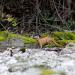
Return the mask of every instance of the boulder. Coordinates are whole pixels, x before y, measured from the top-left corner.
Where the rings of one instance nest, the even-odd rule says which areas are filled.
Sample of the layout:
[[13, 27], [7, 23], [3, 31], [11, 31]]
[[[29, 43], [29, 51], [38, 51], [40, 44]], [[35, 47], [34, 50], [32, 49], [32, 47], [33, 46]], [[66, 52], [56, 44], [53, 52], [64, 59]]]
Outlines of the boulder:
[[12, 39], [0, 42], [0, 51], [4, 51], [8, 48], [6, 47], [21, 47], [19, 48], [24, 47], [24, 42], [20, 39], [14, 38]]
[[21, 39], [13, 38], [14, 39], [10, 39], [9, 42], [8, 40], [9, 46], [18, 47], [24, 47], [24, 43]]
[[73, 42], [69, 43], [65, 46], [65, 49], [64, 47], [60, 53], [61, 54], [70, 54], [75, 53], [75, 43], [71, 43]]

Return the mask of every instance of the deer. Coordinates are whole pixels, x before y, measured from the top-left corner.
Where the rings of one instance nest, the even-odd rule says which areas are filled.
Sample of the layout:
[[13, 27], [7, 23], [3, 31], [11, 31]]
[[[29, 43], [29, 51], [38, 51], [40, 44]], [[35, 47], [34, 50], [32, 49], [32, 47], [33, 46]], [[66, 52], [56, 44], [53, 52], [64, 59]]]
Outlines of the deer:
[[37, 42], [41, 49], [42, 48], [43, 48], [44, 45], [53, 43], [57, 46], [59, 46], [59, 44], [55, 42], [57, 41], [53, 40], [55, 39], [48, 36], [44, 37], [41, 37], [37, 38]]

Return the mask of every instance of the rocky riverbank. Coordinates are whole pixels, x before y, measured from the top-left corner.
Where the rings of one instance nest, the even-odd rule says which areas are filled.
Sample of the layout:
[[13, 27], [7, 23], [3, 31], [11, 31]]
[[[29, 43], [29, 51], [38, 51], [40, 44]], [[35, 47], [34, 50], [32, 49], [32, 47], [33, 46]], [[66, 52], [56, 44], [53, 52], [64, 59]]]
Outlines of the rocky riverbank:
[[[56, 74], [50, 74], [53, 75], [75, 75], [75, 45], [74, 43], [71, 43], [67, 44], [65, 48], [61, 48], [63, 49], [59, 52], [55, 51], [56, 50], [52, 51], [45, 49], [26, 49], [26, 50], [23, 54], [20, 50], [19, 52], [20, 48], [11, 49], [13, 50], [13, 53], [14, 51], [12, 58], [10, 55], [10, 48], [9, 48], [3, 52], [0, 52], [0, 68], [1, 66], [0, 71], [0, 75], [41, 75], [42, 70], [43, 69], [39, 67], [41, 67], [51, 70], [56, 71]], [[63, 72], [63, 74], [59, 73], [62, 72]]]

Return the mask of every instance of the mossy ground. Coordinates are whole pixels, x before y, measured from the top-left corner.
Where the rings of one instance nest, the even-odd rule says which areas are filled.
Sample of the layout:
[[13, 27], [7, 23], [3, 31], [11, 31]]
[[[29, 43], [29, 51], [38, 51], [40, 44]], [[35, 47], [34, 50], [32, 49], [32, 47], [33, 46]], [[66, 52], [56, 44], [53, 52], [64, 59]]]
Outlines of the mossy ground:
[[71, 32], [54, 32], [53, 37], [55, 37], [55, 39], [60, 40], [75, 40], [75, 33]]
[[58, 43], [62, 46], [63, 46], [68, 43], [73, 42], [75, 43], [75, 33], [71, 32], [54, 32], [53, 36]]
[[[75, 33], [71, 32], [54, 32], [54, 33], [50, 35], [51, 34], [46, 33], [48, 34], [44, 33], [42, 35], [43, 37], [48, 36], [49, 36], [54, 39], [54, 42], [55, 42], [59, 45], [56, 45], [55, 43], [51, 43], [44, 46], [45, 47], [49, 47], [49, 48], [57, 46], [55, 47], [62, 47], [66, 44], [70, 42], [74, 42], [75, 44]], [[0, 41], [4, 41], [9, 39], [14, 38], [22, 39], [25, 44], [30, 44], [37, 43], [37, 40], [30, 37], [26, 35], [22, 35], [16, 34], [6, 31], [0, 31]]]
[[30, 37], [17, 34], [12, 33], [7, 31], [0, 31], [0, 41], [9, 40], [7, 39], [15, 38], [22, 39], [25, 44], [37, 43], [36, 42], [36, 40]]
[[60, 32], [56, 31], [58, 32], [53, 32], [53, 34], [46, 34], [46, 33], [42, 35], [47, 36], [49, 36], [54, 39], [54, 41], [59, 45], [57, 45], [53, 43], [51, 43], [44, 46], [46, 47], [50, 47], [48, 48], [55, 47], [62, 47], [68, 43], [73, 42], [75, 43], [75, 33], [73, 32], [68, 32], [70, 31], [64, 32]]

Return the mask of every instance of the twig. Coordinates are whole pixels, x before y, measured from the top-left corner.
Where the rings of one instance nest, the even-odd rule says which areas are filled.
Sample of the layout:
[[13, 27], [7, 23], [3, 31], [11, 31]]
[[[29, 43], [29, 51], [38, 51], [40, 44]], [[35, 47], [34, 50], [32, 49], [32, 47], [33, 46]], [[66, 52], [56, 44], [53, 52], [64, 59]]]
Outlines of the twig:
[[59, 13], [54, 0], [53, 0], [54, 6], [57, 14], [63, 24], [64, 24], [64, 22]]

